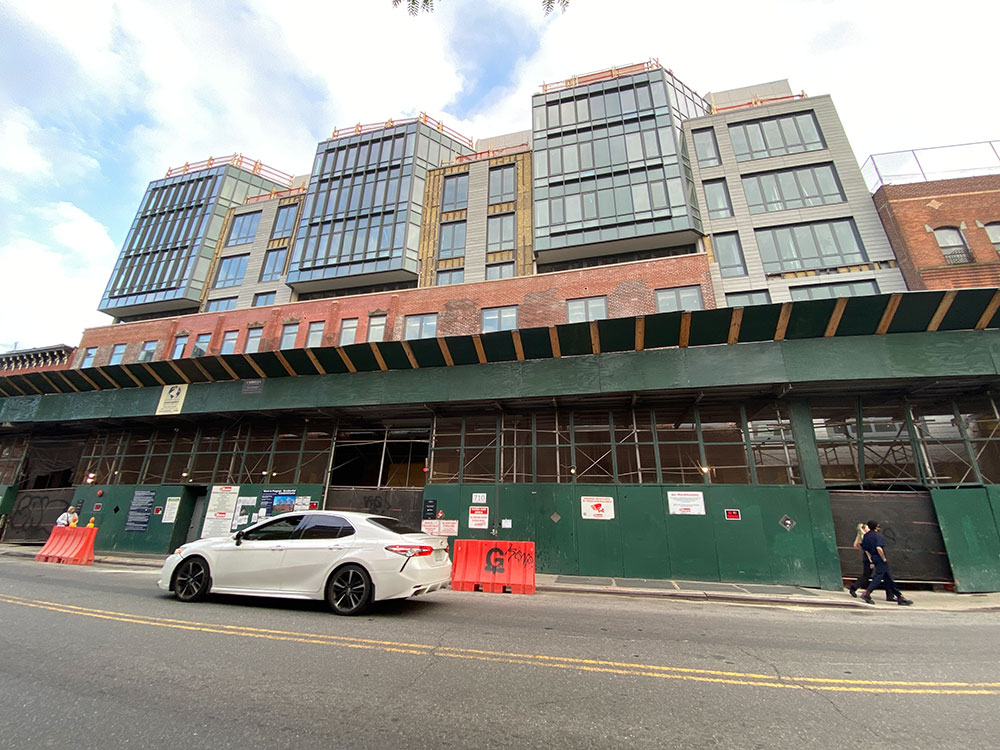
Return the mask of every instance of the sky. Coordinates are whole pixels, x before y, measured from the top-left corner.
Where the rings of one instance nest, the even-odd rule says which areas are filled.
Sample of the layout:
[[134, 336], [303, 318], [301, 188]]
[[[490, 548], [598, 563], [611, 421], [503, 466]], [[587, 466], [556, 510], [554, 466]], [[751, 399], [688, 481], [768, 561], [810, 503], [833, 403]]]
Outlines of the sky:
[[0, 351], [78, 343], [85, 328], [110, 324], [112, 319], [96, 309], [147, 184], [175, 166], [238, 152], [292, 175], [308, 173], [317, 144], [336, 128], [427, 114], [475, 140], [531, 128], [531, 96], [544, 83], [653, 58], [700, 94], [788, 78], [794, 92], [831, 95], [860, 164], [872, 153], [1000, 139], [1000, 99], [994, 91], [996, 0], [908, 1], [801, 0], [682, 2], [667, 0], [572, 0], [567, 10], [544, 15], [540, 0], [437, 0], [435, 13], [413, 17], [387, 0], [215, 0], [195, 2], [184, 0], [0, 0]]

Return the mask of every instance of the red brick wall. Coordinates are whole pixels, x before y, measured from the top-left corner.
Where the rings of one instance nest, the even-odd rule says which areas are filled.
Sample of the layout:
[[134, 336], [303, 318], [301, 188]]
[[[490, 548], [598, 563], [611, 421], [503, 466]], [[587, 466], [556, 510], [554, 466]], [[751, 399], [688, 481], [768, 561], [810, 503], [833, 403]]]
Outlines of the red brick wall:
[[[989, 240], [985, 229], [977, 225], [1000, 222], [1000, 175], [883, 186], [872, 196], [908, 286], [912, 289], [929, 289], [992, 286], [1000, 286], [1000, 255]], [[974, 263], [947, 265], [934, 235], [926, 228], [963, 227], [962, 232], [973, 259]]]
[[283, 324], [299, 323], [296, 346], [304, 346], [309, 322], [325, 321], [323, 345], [338, 344], [341, 319], [358, 318], [357, 342], [366, 340], [369, 315], [386, 315], [386, 339], [401, 339], [406, 315], [438, 313], [438, 336], [474, 334], [480, 332], [482, 308], [518, 305], [518, 328], [528, 328], [566, 323], [566, 300], [594, 296], [607, 296], [608, 317], [628, 317], [656, 312], [656, 289], [699, 284], [706, 306], [714, 308], [714, 294], [705, 253], [509, 279], [291, 303], [269, 307], [190, 315], [87, 329], [72, 364], [77, 367], [86, 347], [99, 347], [94, 365], [107, 364], [113, 344], [128, 343], [123, 362], [135, 362], [144, 341], [159, 340], [155, 360], [169, 359], [175, 336], [188, 334], [187, 354], [198, 333], [212, 333], [209, 354], [218, 354], [225, 331], [239, 330], [236, 352], [243, 352], [248, 328], [263, 327], [260, 350], [279, 349]]

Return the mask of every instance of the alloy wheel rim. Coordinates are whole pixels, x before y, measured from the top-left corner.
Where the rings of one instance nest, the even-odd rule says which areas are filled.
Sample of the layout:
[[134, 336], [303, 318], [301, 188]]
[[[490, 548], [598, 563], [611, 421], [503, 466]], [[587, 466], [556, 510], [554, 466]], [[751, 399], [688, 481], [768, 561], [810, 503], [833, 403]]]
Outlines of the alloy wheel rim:
[[178, 592], [181, 597], [188, 597], [196, 595], [200, 591], [203, 584], [204, 574], [204, 567], [195, 562], [189, 561], [180, 571], [177, 578]]
[[[366, 584], [361, 574], [354, 570], [348, 570], [338, 575], [334, 582], [335, 601], [338, 608], [345, 609], [351, 609], [356, 607], [362, 602], [366, 592]], [[345, 606], [345, 599], [348, 604]]]

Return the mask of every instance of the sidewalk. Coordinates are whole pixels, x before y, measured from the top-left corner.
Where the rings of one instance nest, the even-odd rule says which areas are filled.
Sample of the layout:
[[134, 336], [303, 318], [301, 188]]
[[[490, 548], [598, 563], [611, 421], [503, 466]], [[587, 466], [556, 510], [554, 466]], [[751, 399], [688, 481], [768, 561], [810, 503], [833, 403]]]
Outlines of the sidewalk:
[[[885, 601], [884, 592], [876, 591], [873, 595], [875, 606], [867, 605], [859, 599], [852, 599], [846, 590], [830, 591], [790, 585], [738, 583], [628, 578], [595, 577], [536, 574], [536, 591], [548, 593], [580, 593], [743, 604], [846, 608], [863, 611], [911, 611], [915, 610], [943, 612], [1000, 612], [1000, 593], [965, 594], [943, 591], [904, 590], [904, 594], [915, 601], [913, 607], [902, 607]], [[166, 556], [132, 553], [96, 553], [96, 564], [133, 566], [159, 570]], [[33, 559], [41, 546], [0, 544], [0, 555]]]

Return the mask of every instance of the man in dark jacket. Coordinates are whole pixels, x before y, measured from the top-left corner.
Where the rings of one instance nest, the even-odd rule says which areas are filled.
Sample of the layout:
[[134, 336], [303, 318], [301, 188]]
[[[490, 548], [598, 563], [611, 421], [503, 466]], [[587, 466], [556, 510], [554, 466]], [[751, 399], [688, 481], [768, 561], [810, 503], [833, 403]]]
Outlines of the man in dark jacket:
[[869, 604], [874, 604], [870, 594], [884, 581], [888, 598], [896, 600], [898, 605], [912, 605], [912, 601], [904, 597], [892, 577], [889, 568], [885, 550], [886, 543], [880, 532], [880, 526], [878, 521], [872, 520], [868, 522], [869, 531], [864, 535], [861, 546], [874, 565], [874, 569], [871, 580], [861, 599]]

